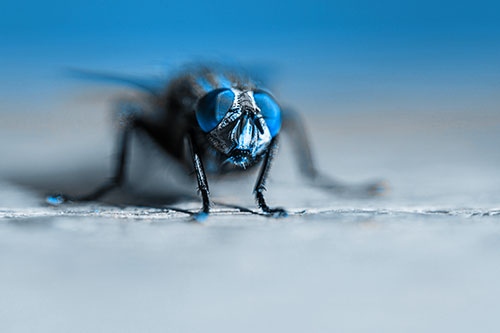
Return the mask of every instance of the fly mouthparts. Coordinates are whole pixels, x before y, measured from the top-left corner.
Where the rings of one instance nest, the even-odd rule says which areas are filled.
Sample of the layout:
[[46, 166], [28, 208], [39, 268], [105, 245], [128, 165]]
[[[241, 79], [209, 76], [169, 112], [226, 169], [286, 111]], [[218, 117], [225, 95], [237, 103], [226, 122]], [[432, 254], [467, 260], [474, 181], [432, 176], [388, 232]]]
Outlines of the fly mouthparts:
[[251, 151], [247, 149], [234, 149], [230, 152], [230, 156], [233, 157], [241, 157], [243, 158], [251, 156]]

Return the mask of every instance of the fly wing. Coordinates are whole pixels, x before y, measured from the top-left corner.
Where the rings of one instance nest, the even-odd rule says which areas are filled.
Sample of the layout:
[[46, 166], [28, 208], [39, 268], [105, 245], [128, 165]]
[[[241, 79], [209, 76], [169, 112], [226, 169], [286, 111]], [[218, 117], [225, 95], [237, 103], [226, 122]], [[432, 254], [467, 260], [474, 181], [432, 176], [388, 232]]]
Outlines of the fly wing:
[[106, 72], [71, 68], [66, 71], [70, 75], [76, 78], [97, 81], [108, 82], [131, 86], [155, 95], [159, 94], [166, 84], [167, 80], [160, 77], [147, 77], [149, 78], [128, 75], [124, 75]]

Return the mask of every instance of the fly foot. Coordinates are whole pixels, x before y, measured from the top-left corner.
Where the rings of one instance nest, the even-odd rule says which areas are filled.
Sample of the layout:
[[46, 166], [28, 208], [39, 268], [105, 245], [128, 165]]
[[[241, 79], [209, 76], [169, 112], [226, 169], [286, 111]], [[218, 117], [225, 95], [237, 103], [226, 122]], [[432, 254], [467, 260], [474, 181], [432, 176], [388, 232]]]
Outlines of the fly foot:
[[204, 211], [201, 211], [197, 213], [192, 215], [194, 221], [197, 222], [204, 222], [208, 217], [209, 215], [210, 214]]
[[367, 191], [369, 195], [376, 196], [381, 196], [385, 195], [390, 191], [390, 187], [387, 181], [379, 181], [372, 184], [370, 184], [366, 187], [366, 191]]
[[264, 213], [266, 213], [269, 217], [278, 218], [283, 218], [288, 216], [288, 212], [285, 209], [281, 208], [272, 208], [266, 207], [268, 208], [263, 208]]
[[47, 204], [54, 206], [58, 206], [69, 201], [71, 201], [66, 195], [60, 194], [53, 194], [55, 195], [51, 195], [47, 196], [46, 201]]

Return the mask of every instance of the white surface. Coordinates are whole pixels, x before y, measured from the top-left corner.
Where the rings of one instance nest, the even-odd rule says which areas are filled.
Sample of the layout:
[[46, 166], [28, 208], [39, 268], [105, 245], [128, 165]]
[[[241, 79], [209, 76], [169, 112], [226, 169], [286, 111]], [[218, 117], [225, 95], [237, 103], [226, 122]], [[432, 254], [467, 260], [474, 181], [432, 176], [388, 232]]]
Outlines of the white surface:
[[[42, 130], [26, 135], [11, 128], [2, 132], [4, 155], [11, 157], [0, 167], [5, 179], [0, 191], [0, 332], [335, 332], [499, 332], [498, 301], [500, 294], [500, 175], [497, 171], [500, 153], [497, 149], [499, 116], [493, 115], [443, 114], [438, 120], [432, 115], [354, 115], [311, 116], [308, 120], [320, 167], [330, 174], [353, 182], [381, 176], [391, 181], [392, 190], [386, 197], [368, 199], [340, 198], [303, 186], [290, 165], [290, 152], [284, 141], [283, 151], [273, 170], [268, 196], [270, 203], [285, 206], [297, 214], [280, 221], [237, 212], [216, 205], [214, 215], [202, 224], [194, 223], [184, 214], [160, 209], [129, 206], [122, 208], [103, 204], [73, 205], [57, 208], [47, 207], [40, 192], [33, 192], [12, 180], [45, 184], [77, 182], [78, 169], [99, 170], [87, 186], [92, 186], [106, 176], [112, 140], [102, 129], [83, 141], [86, 130], [73, 123], [49, 135]], [[240, 183], [230, 182], [212, 185], [216, 201], [255, 209], [250, 189], [255, 176]], [[179, 201], [168, 206], [195, 209], [200, 203]], [[169, 176], [160, 171], [152, 174], [153, 179]], [[185, 191], [194, 189], [190, 183]]]

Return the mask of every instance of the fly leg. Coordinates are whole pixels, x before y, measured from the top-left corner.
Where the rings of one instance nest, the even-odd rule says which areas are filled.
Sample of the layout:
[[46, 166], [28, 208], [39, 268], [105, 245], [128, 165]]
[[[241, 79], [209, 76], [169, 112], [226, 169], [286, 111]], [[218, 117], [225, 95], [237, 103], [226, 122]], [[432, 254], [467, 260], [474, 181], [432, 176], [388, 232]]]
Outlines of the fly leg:
[[115, 170], [112, 177], [93, 192], [76, 199], [79, 201], [94, 201], [100, 198], [112, 190], [119, 187], [124, 183], [125, 177], [125, 171], [127, 160], [129, 147], [130, 135], [133, 129], [133, 125], [127, 125], [120, 134], [119, 142], [118, 147], [118, 154], [115, 166]]
[[287, 109], [283, 114], [283, 129], [288, 135], [292, 142], [300, 172], [305, 179], [313, 186], [329, 191], [341, 194], [360, 195], [378, 195], [382, 194], [386, 191], [387, 187], [386, 183], [382, 181], [357, 185], [350, 185], [337, 181], [318, 171], [315, 165], [306, 130], [303, 124], [303, 120], [299, 114], [292, 110]]
[[195, 171], [198, 185], [198, 189], [202, 197], [202, 209], [198, 213], [194, 215], [194, 219], [198, 221], [202, 221], [207, 218], [210, 210], [210, 203], [209, 194], [210, 194], [206, 175], [200, 155], [200, 151], [199, 148], [193, 140], [191, 135], [189, 135], [188, 140], [192, 158], [193, 164]]
[[128, 154], [130, 137], [133, 131], [138, 128], [142, 128], [141, 123], [137, 119], [135, 115], [137, 110], [133, 110], [134, 105], [126, 104], [120, 114], [121, 118], [120, 123], [122, 124], [123, 128], [120, 133], [118, 142], [117, 157], [114, 167], [114, 172], [111, 178], [92, 192], [88, 194], [80, 196], [70, 196], [62, 194], [49, 196], [47, 202], [54, 205], [69, 201], [94, 201], [100, 198], [114, 189], [119, 187], [124, 183], [126, 171], [126, 166]]
[[264, 158], [262, 166], [259, 175], [258, 179], [255, 186], [254, 191], [258, 205], [262, 210], [264, 212], [272, 216], [277, 217], [285, 217], [289, 214], [282, 208], [270, 208], [267, 204], [264, 197], [263, 192], [266, 190], [265, 185], [271, 166], [272, 160], [277, 149], [277, 136], [272, 139], [269, 149]]

